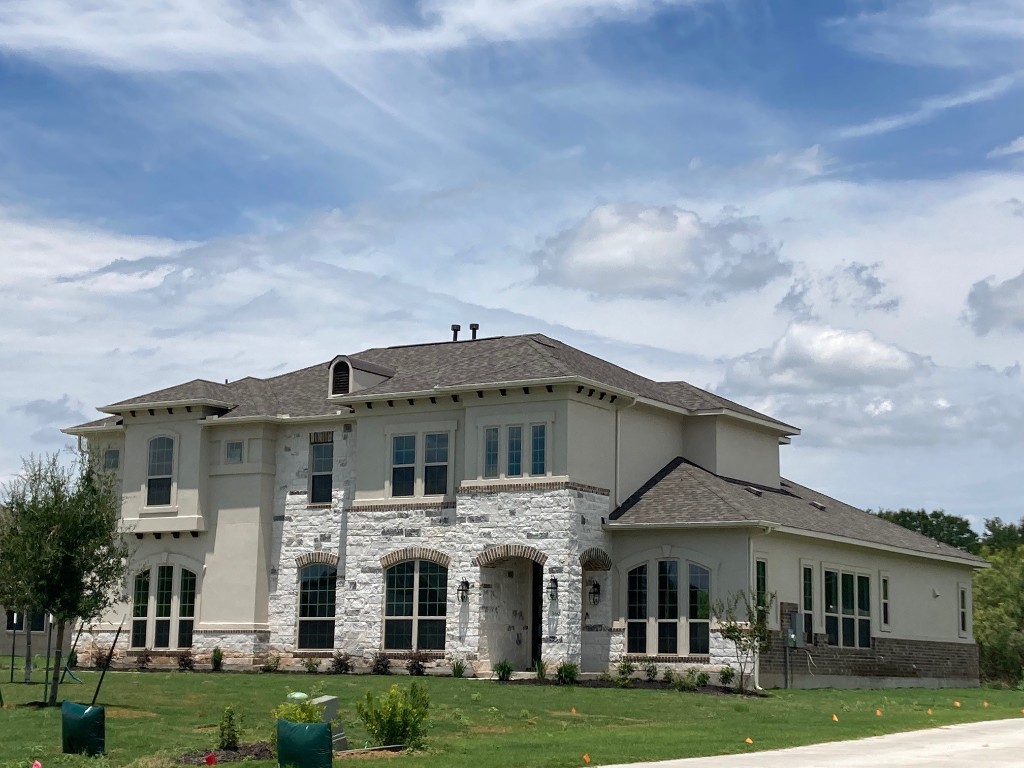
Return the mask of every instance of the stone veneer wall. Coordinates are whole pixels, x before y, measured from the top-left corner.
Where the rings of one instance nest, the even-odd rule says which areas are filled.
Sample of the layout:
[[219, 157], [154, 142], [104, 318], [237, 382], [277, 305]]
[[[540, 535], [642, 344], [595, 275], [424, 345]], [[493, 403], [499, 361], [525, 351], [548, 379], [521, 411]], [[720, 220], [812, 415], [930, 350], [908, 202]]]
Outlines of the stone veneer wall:
[[[977, 684], [979, 677], [979, 661], [977, 644], [967, 643], [909, 640], [878, 636], [872, 638], [872, 648], [843, 648], [827, 645], [825, 635], [815, 635], [815, 644], [791, 650], [790, 657], [793, 666], [794, 684], [798, 687], [813, 686], [815, 677], [824, 678], [835, 676], [869, 679], [903, 680], [907, 686], [918, 685], [931, 681], [965, 681]], [[782, 681], [784, 651], [779, 631], [772, 631], [769, 649], [760, 655], [760, 672], [768, 679]], [[814, 665], [808, 663], [808, 651]]]

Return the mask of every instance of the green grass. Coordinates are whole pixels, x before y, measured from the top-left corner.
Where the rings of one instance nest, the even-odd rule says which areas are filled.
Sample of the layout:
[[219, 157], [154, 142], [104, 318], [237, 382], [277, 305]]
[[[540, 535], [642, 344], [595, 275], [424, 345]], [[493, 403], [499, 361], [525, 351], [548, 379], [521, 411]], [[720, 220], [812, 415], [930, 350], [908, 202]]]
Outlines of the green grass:
[[[733, 753], [868, 736], [966, 722], [1023, 716], [1024, 692], [983, 689], [933, 690], [776, 691], [760, 699], [661, 691], [501, 685], [495, 681], [423, 677], [432, 698], [427, 750], [416, 754], [372, 757], [371, 762], [399, 760], [401, 765], [482, 768], [513, 765], [536, 766], [584, 765], [583, 754], [589, 754], [593, 765], [641, 760]], [[5, 670], [0, 682], [7, 709], [0, 714], [0, 766], [27, 766], [36, 758], [44, 765], [162, 768], [184, 752], [214, 747], [222, 709], [230, 704], [241, 717], [241, 741], [268, 740], [272, 724], [268, 713], [291, 689], [308, 691], [316, 684], [342, 701], [340, 714], [352, 747], [363, 747], [366, 736], [355, 714], [355, 703], [369, 690], [379, 694], [392, 684], [409, 685], [410, 677], [343, 676], [292, 674], [108, 672], [99, 701], [107, 708], [107, 758], [98, 762], [60, 754], [60, 709], [38, 710], [16, 705], [42, 698], [42, 671], [35, 685], [10, 684]], [[60, 697], [89, 703], [99, 672], [80, 672], [85, 684], [64, 683]]]

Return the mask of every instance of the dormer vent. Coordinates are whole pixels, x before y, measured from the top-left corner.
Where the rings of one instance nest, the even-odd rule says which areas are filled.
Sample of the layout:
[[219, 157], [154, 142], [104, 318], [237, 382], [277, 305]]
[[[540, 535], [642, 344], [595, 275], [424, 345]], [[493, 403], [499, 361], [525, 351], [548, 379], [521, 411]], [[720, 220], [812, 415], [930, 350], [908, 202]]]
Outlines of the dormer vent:
[[351, 373], [349, 364], [345, 360], [340, 360], [336, 362], [332, 371], [331, 382], [331, 390], [330, 394], [334, 396], [350, 394], [350, 377]]
[[757, 497], [761, 497], [763, 492], [763, 491], [757, 488], [750, 486], [745, 486], [744, 489], [746, 491]]
[[810, 501], [809, 504], [820, 511], [824, 511], [827, 509], [826, 505], [816, 501]]

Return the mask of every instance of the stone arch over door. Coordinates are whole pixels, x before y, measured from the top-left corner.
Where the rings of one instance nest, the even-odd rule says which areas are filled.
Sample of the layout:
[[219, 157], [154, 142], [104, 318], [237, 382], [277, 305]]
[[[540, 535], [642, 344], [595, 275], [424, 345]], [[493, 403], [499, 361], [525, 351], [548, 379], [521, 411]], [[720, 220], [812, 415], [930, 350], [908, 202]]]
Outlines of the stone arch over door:
[[611, 557], [602, 549], [598, 547], [592, 547], [581, 553], [579, 557], [581, 568], [586, 571], [607, 571], [611, 570], [612, 562]]
[[546, 563], [548, 556], [537, 548], [522, 544], [502, 544], [487, 548], [473, 559], [473, 564], [480, 567], [491, 567], [503, 561], [518, 558], [530, 560], [542, 566]]

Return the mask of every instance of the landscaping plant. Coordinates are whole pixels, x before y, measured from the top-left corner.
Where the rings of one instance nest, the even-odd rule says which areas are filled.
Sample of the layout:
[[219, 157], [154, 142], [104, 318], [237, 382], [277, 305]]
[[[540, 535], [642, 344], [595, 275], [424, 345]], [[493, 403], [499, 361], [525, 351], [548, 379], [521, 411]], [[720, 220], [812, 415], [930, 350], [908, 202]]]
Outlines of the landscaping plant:
[[267, 653], [260, 665], [260, 671], [264, 673], [272, 673], [278, 671], [280, 663], [280, 658], [279, 654]]
[[559, 685], [572, 685], [576, 683], [579, 673], [579, 666], [576, 662], [565, 661], [556, 668], [556, 678]]
[[223, 654], [219, 646], [213, 648], [211, 655], [211, 665], [212, 671], [217, 672], [222, 671], [223, 658]]
[[727, 687], [731, 687], [735, 679], [736, 673], [734, 668], [730, 666], [723, 666], [719, 672], [719, 680], [720, 684]]
[[322, 662], [321, 658], [309, 657], [302, 660], [303, 667], [307, 673], [314, 674], [318, 672]]
[[747, 592], [742, 590], [731, 594], [723, 601], [715, 601], [711, 609], [718, 622], [723, 639], [732, 642], [737, 662], [738, 680], [738, 688], [741, 693], [746, 691], [748, 677], [752, 675], [760, 652], [768, 647], [770, 637], [767, 621], [776, 599], [776, 593], [769, 593], [760, 597], [755, 606]]
[[374, 653], [371, 665], [371, 673], [375, 675], [389, 675], [390, 673], [391, 660], [387, 656], [379, 652]]
[[513, 666], [507, 659], [503, 659], [494, 666], [494, 672], [500, 682], [506, 682], [510, 680], [513, 672]]
[[536, 679], [539, 681], [545, 681], [547, 674], [548, 664], [542, 659], [538, 659], [535, 664]]
[[297, 723], [318, 723], [323, 722], [324, 707], [314, 701], [321, 693], [321, 688], [315, 687], [308, 698], [297, 701], [290, 700], [277, 705], [272, 711], [271, 747], [274, 754], [277, 755], [277, 733], [276, 720], [281, 719]]
[[426, 723], [429, 707], [429, 695], [424, 685], [414, 681], [409, 689], [405, 689], [393, 684], [388, 693], [378, 698], [367, 690], [364, 702], [357, 702], [356, 707], [357, 713], [374, 746], [404, 745], [411, 748], [423, 746], [426, 733]]
[[466, 670], [466, 663], [461, 657], [457, 657], [452, 660], [451, 664], [452, 676], [455, 678], [460, 678], [464, 677]]
[[177, 656], [177, 666], [180, 671], [194, 671], [195, 659], [191, 649], [186, 649]]
[[644, 672], [646, 680], [652, 682], [656, 680], [658, 672], [657, 665], [653, 662], [649, 662], [644, 665]]
[[239, 746], [239, 736], [235, 713], [233, 707], [229, 705], [224, 709], [219, 726], [219, 730], [218, 749], [225, 750], [237, 751]]
[[350, 655], [346, 652], [336, 651], [331, 658], [330, 671], [333, 674], [346, 674], [352, 672], [352, 663]]

